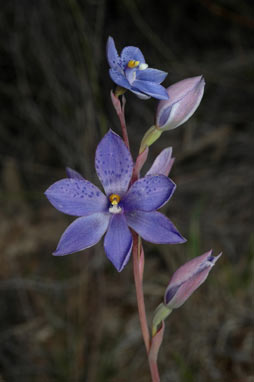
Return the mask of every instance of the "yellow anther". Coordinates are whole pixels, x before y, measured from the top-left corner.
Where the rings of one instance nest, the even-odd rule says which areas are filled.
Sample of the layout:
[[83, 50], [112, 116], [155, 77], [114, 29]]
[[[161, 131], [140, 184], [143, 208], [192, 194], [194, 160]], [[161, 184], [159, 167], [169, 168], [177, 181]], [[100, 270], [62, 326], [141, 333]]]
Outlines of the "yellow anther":
[[130, 60], [128, 63], [128, 67], [130, 68], [134, 68], [138, 66], [140, 63], [140, 61]]
[[109, 197], [109, 199], [112, 205], [115, 206], [113, 205], [118, 205], [118, 204], [120, 200], [120, 196], [116, 194], [111, 194]]

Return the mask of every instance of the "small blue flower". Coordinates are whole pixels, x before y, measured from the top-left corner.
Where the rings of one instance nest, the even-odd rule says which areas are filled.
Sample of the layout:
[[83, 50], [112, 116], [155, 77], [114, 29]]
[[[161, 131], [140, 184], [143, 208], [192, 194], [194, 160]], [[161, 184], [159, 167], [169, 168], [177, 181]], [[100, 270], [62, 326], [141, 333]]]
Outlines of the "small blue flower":
[[156, 69], [148, 68], [143, 55], [139, 48], [131, 46], [128, 46], [123, 49], [120, 58], [117, 52], [113, 38], [109, 36], [107, 43], [107, 47], [106, 49], [108, 62], [110, 66], [109, 73], [112, 80], [119, 86], [129, 90], [136, 94], [140, 99], [146, 99], [153, 97], [162, 100], [167, 100], [169, 97], [166, 89], [159, 84], [164, 80], [168, 73]]
[[182, 243], [186, 241], [177, 230], [169, 219], [156, 210], [163, 206], [171, 197], [175, 189], [175, 185], [166, 175], [149, 175], [136, 181], [130, 186], [133, 169], [133, 162], [129, 151], [120, 137], [111, 130], [103, 137], [96, 150], [95, 163], [96, 171], [104, 189], [106, 196], [95, 186], [73, 170], [67, 169], [68, 178], [58, 181], [48, 188], [45, 194], [53, 206], [61, 212], [79, 217], [65, 230], [53, 255], [65, 255], [85, 249], [96, 244], [105, 233], [104, 248], [107, 256], [119, 272], [124, 268], [130, 257], [132, 246], [132, 235], [129, 227], [135, 231], [144, 239], [152, 243], [169, 244]]

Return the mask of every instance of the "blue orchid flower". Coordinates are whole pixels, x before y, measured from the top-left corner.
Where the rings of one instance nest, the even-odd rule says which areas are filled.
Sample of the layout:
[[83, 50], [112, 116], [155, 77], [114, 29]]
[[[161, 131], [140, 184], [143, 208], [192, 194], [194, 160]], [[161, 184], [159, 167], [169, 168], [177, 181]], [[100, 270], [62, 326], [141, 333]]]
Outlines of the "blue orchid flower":
[[140, 49], [132, 46], [128, 46], [123, 49], [120, 56], [118, 55], [113, 38], [109, 36], [107, 43], [107, 47], [106, 49], [108, 62], [110, 66], [109, 73], [112, 80], [119, 86], [129, 90], [142, 99], [146, 99], [153, 97], [162, 100], [167, 100], [169, 97], [165, 88], [160, 84], [166, 78], [167, 74], [166, 72], [160, 70], [149, 68]]
[[104, 240], [104, 248], [108, 258], [119, 272], [124, 268], [130, 257], [132, 246], [132, 235], [129, 227], [139, 234], [143, 239], [153, 243], [164, 244], [174, 244], [186, 242], [169, 219], [156, 210], [163, 206], [171, 197], [175, 189], [175, 185], [166, 175], [149, 175], [142, 178], [130, 185], [133, 169], [133, 163], [131, 155], [123, 141], [117, 134], [110, 130], [100, 142], [96, 150], [95, 163], [96, 171], [104, 189], [106, 196], [95, 186], [73, 170], [67, 169], [68, 178], [60, 180], [49, 187], [45, 193], [48, 199], [55, 208], [64, 213], [78, 217], [64, 232], [53, 255], [65, 255], [80, 251], [96, 244], [106, 232]]

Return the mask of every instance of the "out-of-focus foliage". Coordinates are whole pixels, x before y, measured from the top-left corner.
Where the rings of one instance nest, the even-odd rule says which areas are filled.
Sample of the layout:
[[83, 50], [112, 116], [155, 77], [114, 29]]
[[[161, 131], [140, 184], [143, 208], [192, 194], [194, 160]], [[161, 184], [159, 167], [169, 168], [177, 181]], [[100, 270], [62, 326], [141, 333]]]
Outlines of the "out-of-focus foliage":
[[[170, 275], [189, 258], [199, 255], [212, 247], [215, 253], [223, 252], [223, 256], [208, 280], [182, 308], [172, 314], [167, 322], [166, 336], [160, 354], [161, 382], [252, 381], [253, 337], [253, 275], [252, 268], [254, 244], [251, 210], [253, 203], [253, 91], [254, 70], [253, 31], [253, 2], [232, 0], [157, 1], [137, 0], [130, 1], [76, 0], [10, 0], [2, 3], [0, 13], [0, 97], [1, 101], [0, 134], [0, 219], [0, 380], [26, 382], [127, 381], [131, 378], [140, 382], [149, 381], [149, 374], [138, 322], [131, 264], [120, 275], [106, 262], [103, 250], [99, 245], [83, 253], [55, 259], [51, 254], [61, 233], [72, 219], [57, 212], [47, 202], [42, 192], [51, 184], [64, 176], [65, 166], [75, 167], [90, 181], [98, 182], [93, 171], [94, 151], [99, 140], [109, 127], [121, 132], [108, 94], [114, 85], [108, 75], [105, 46], [108, 35], [113, 36], [120, 51], [126, 45], [139, 46], [147, 59], [149, 65], [169, 72], [165, 86], [189, 77], [203, 74], [206, 81], [205, 93], [201, 105], [191, 120], [182, 127], [163, 135], [150, 150], [150, 163], [164, 147], [173, 146], [174, 165], [171, 176], [178, 186], [170, 206], [163, 209], [189, 241], [183, 246], [164, 246], [146, 245], [145, 297], [149, 317], [161, 300]], [[157, 101], [142, 101], [127, 93], [126, 114], [134, 156], [145, 131], [153, 124]]]

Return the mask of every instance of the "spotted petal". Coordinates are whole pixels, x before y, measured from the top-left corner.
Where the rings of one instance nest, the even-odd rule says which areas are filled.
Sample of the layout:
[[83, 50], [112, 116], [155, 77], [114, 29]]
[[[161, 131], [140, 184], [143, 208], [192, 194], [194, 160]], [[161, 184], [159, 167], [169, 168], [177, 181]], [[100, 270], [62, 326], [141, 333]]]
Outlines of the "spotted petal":
[[138, 91], [146, 94], [158, 99], [165, 100], [169, 98], [168, 94], [166, 90], [163, 86], [158, 84], [154, 82], [148, 81], [135, 80], [132, 85], [132, 90]]
[[139, 48], [131, 46], [127, 46], [129, 47], [126, 47], [122, 50], [121, 55], [122, 68], [125, 69], [128, 64], [129, 61], [132, 60], [138, 61], [141, 63], [145, 63], [145, 60], [143, 55]]
[[150, 212], [137, 211], [133, 211], [126, 214], [126, 218], [129, 226], [141, 236], [145, 240], [149, 242], [160, 244], [176, 244], [183, 243], [186, 241], [178, 231], [171, 221], [162, 214], [156, 211]]
[[140, 179], [133, 184], [126, 195], [123, 197], [122, 201], [125, 211], [141, 210], [144, 211], [152, 211], [157, 209], [163, 206], [169, 199], [172, 195], [175, 189], [176, 185], [167, 177], [163, 175], [155, 175], [153, 176], [148, 176]]
[[65, 255], [80, 251], [96, 244], [101, 238], [107, 229], [109, 224], [110, 216], [108, 213], [97, 213], [95, 214], [78, 218], [70, 225], [68, 227], [63, 234], [59, 242], [58, 246], [56, 250], [53, 254], [56, 255]]
[[128, 228], [126, 220], [124, 214], [117, 214], [112, 217], [106, 236], [105, 234], [104, 245], [105, 251], [107, 256], [112, 263], [119, 272], [124, 268], [128, 261], [130, 257], [132, 246], [132, 236], [130, 231]]
[[120, 72], [114, 69], [110, 69], [109, 72], [111, 78], [113, 82], [114, 82], [121, 87], [131, 90], [131, 86], [125, 76]]
[[117, 52], [114, 41], [112, 37], [109, 37], [107, 41], [106, 51], [107, 55], [108, 62], [111, 68], [120, 70], [120, 64], [121, 60]]
[[95, 161], [96, 171], [99, 178], [102, 184], [107, 195], [114, 193], [115, 194], [123, 195], [126, 191], [128, 187], [132, 174], [133, 166], [133, 162], [129, 151], [121, 138], [117, 134], [110, 130], [104, 137], [100, 142], [97, 148], [96, 152]]
[[163, 71], [151, 68], [148, 68], [144, 70], [137, 70], [136, 75], [136, 79], [138, 80], [154, 82], [159, 84], [164, 81], [168, 73]]
[[79, 179], [72, 179], [63, 179], [56, 182], [47, 189], [45, 193], [48, 199], [55, 208], [64, 213], [71, 215], [78, 216], [82, 216], [104, 211], [106, 210], [108, 202], [106, 197], [98, 188], [88, 181]]

